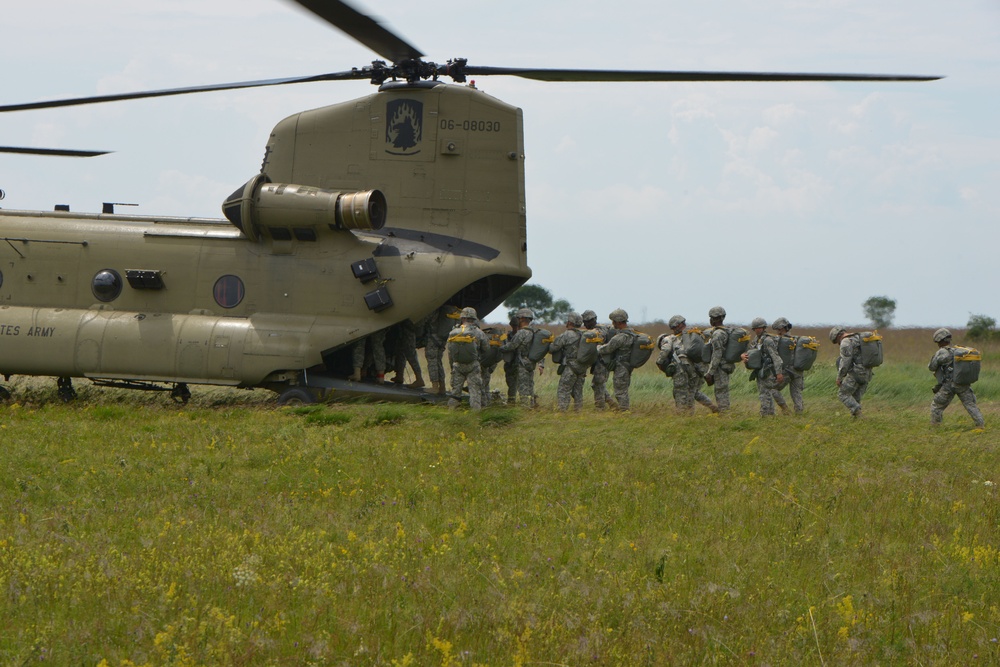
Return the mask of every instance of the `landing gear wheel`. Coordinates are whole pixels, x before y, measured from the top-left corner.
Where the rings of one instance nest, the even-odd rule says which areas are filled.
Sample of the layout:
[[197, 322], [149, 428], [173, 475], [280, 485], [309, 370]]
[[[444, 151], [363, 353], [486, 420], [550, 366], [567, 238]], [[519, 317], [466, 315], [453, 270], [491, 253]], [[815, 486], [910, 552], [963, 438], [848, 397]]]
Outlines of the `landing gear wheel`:
[[57, 379], [57, 393], [59, 398], [62, 402], [67, 403], [74, 401], [77, 397], [77, 393], [73, 387], [71, 378], [67, 377], [61, 377]]
[[283, 390], [279, 395], [276, 402], [280, 406], [295, 406], [312, 404], [316, 402], [316, 397], [311, 390], [301, 387], [289, 387]]
[[186, 405], [191, 397], [191, 393], [186, 383], [176, 383], [171, 392], [171, 399], [180, 404]]

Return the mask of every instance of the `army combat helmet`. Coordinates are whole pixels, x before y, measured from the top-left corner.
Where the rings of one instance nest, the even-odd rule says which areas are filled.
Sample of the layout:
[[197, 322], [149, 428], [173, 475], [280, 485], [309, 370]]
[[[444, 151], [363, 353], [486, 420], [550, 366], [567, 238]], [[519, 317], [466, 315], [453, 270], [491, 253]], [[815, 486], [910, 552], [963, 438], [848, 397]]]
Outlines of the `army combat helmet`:
[[583, 326], [584, 318], [579, 314], [575, 312], [571, 311], [567, 316], [567, 323], [577, 327]]
[[466, 307], [462, 309], [460, 315], [461, 319], [469, 319], [478, 320], [478, 314], [475, 308], [470, 307]]
[[723, 307], [719, 306], [716, 306], [709, 309], [708, 314], [709, 318], [725, 318], [727, 313]]
[[766, 328], [767, 324], [766, 320], [762, 317], [757, 317], [753, 319], [750, 325], [751, 329]]
[[846, 329], [842, 326], [834, 326], [831, 330], [829, 336], [831, 343], [837, 344], [837, 337], [842, 334], [846, 333]]
[[619, 308], [612, 311], [609, 315], [609, 317], [612, 322], [628, 322], [628, 313], [623, 309]]
[[771, 328], [776, 331], [782, 329], [791, 330], [792, 325], [787, 318], [783, 317], [779, 317], [772, 323]]
[[933, 337], [934, 342], [939, 343], [947, 339], [951, 339], [952, 335], [950, 331], [946, 328], [939, 328], [934, 332]]
[[582, 320], [585, 321], [593, 320], [597, 320], [597, 315], [595, 311], [589, 309], [584, 311], [581, 315]]
[[668, 320], [668, 325], [671, 330], [675, 330], [681, 326], [686, 324], [686, 321], [684, 317], [680, 315], [674, 315]]
[[529, 308], [522, 308], [516, 311], [516, 315], [519, 319], [521, 318], [530, 320], [534, 320], [534, 315], [533, 311]]

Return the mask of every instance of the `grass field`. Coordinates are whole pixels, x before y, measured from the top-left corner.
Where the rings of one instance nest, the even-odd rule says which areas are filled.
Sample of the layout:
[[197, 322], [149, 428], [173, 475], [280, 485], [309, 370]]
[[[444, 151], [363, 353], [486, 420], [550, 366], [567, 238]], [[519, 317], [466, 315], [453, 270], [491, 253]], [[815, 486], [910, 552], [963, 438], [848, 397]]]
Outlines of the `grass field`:
[[806, 414], [761, 420], [745, 370], [735, 374], [733, 414], [675, 416], [667, 380], [650, 364], [635, 374], [632, 413], [554, 413], [555, 376], [548, 370], [538, 385], [542, 409], [497, 408], [480, 413], [412, 405], [320, 405], [291, 409], [270, 408], [263, 393], [195, 389], [190, 405], [178, 407], [161, 396], [79, 387], [79, 402], [59, 404], [54, 383], [12, 382], [17, 401], [0, 408], [3, 475], [0, 499], [0, 663], [7, 665], [649, 665], [682, 664], [783, 665], [956, 665], [1000, 663], [1000, 446], [996, 433], [1000, 346], [986, 346], [983, 378], [976, 386], [988, 428], [978, 432], [957, 401], [937, 429], [929, 426], [931, 334], [918, 331], [886, 331], [886, 363], [876, 374], [861, 421], [852, 421], [834, 396], [833, 348], [824, 336], [819, 367], [806, 377]]

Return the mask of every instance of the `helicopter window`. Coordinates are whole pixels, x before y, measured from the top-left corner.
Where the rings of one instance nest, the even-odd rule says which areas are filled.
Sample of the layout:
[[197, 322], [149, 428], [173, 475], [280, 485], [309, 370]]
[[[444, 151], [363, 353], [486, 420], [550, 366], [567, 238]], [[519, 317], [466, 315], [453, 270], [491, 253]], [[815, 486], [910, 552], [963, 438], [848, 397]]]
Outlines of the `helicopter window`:
[[293, 231], [295, 238], [300, 241], [315, 242], [317, 238], [315, 230], [311, 228], [294, 228]]
[[213, 292], [216, 303], [223, 308], [234, 308], [242, 301], [245, 294], [244, 282], [238, 276], [232, 275], [224, 275], [217, 280], [213, 288]]
[[276, 241], [286, 241], [291, 240], [292, 236], [290, 231], [286, 228], [274, 227], [268, 227], [271, 238]]
[[92, 283], [92, 290], [95, 297], [102, 302], [110, 302], [117, 298], [120, 294], [122, 290], [123, 284], [122, 278], [118, 272], [112, 269], [103, 269], [94, 276]]

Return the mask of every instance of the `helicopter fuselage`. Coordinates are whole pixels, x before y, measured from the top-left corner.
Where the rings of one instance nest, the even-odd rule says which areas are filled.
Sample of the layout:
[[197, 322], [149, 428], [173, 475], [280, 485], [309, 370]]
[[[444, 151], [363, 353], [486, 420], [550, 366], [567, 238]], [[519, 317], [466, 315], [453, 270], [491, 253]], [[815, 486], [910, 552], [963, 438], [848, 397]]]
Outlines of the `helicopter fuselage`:
[[468, 86], [424, 83], [413, 85], [384, 85], [380, 92], [360, 99], [295, 115], [280, 122], [269, 137], [261, 172], [222, 205], [228, 220], [60, 212], [0, 211], [0, 373], [153, 382], [195, 383], [272, 388], [304, 384], [304, 371], [338, 373], [353, 342], [407, 320], [418, 322], [444, 304], [476, 307], [482, 315], [492, 310], [531, 275], [526, 262], [522, 112]]

